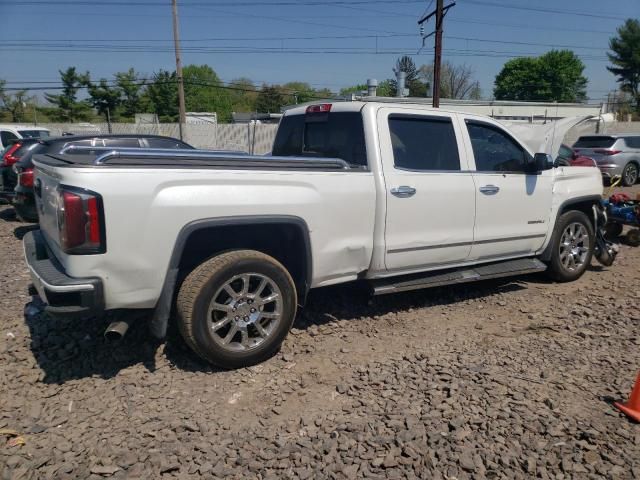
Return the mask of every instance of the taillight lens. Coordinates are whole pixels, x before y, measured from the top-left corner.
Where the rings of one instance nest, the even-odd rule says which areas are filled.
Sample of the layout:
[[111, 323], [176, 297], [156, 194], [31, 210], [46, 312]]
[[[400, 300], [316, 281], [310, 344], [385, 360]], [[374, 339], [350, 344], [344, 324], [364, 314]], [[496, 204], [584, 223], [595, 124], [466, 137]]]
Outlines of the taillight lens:
[[34, 172], [33, 168], [28, 168], [18, 172], [18, 184], [24, 187], [33, 188], [34, 184]]
[[601, 154], [607, 156], [615, 155], [621, 153], [621, 151], [620, 150], [602, 149], [595, 149], [594, 152], [595, 153]]
[[93, 192], [76, 189], [69, 190], [67, 186], [59, 191], [58, 212], [58, 225], [60, 244], [65, 252], [71, 254], [91, 254], [104, 253], [106, 249], [104, 233], [104, 221], [102, 201], [101, 196]]

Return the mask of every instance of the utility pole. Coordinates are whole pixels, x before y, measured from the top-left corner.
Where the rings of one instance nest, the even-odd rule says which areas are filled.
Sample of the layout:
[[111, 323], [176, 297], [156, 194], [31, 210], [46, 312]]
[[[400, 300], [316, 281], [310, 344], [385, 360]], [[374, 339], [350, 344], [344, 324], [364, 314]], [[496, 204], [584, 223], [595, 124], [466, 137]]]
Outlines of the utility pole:
[[172, 0], [173, 22], [173, 29], [176, 64], [176, 71], [178, 87], [179, 113], [179, 132], [180, 140], [183, 140], [183, 126], [186, 122], [186, 111], [184, 93], [184, 85], [180, 50], [179, 35], [177, 4], [177, 0]]
[[436, 24], [435, 45], [433, 87], [433, 108], [439, 108], [440, 104], [440, 85], [441, 73], [442, 51], [442, 34], [443, 12], [443, 0], [437, 0], [436, 13]]
[[[439, 108], [440, 104], [440, 84], [441, 74], [442, 52], [442, 46], [443, 24], [444, 18], [449, 9], [455, 5], [455, 1], [444, 7], [444, 0], [436, 0], [436, 9], [422, 18], [418, 22], [423, 40], [423, 46], [428, 37], [435, 34], [433, 81], [433, 92], [432, 99], [434, 108]], [[425, 36], [423, 24], [433, 16], [435, 16], [435, 31]]]

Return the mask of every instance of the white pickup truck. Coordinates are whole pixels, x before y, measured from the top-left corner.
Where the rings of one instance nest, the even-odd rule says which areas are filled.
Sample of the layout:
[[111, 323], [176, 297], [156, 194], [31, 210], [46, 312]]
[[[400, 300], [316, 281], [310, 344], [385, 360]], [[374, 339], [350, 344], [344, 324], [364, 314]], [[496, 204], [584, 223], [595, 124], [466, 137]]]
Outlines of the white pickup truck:
[[[487, 117], [429, 108], [418, 104], [365, 101], [314, 105], [290, 110], [282, 118], [270, 157], [193, 151], [146, 150], [80, 151], [36, 157], [35, 191], [41, 229], [25, 235], [24, 248], [33, 283], [51, 315], [94, 314], [115, 310], [149, 310], [151, 333], [163, 338], [169, 318], [175, 318], [187, 343], [204, 359], [222, 367], [233, 368], [258, 363], [273, 354], [283, 342], [309, 289], [358, 280], [369, 282], [374, 295], [542, 271], [561, 282], [581, 277], [594, 255], [612, 259], [599, 234], [602, 181], [597, 168], [554, 167], [549, 155], [532, 153], [499, 123]], [[113, 324], [107, 332], [125, 334], [127, 323]]]

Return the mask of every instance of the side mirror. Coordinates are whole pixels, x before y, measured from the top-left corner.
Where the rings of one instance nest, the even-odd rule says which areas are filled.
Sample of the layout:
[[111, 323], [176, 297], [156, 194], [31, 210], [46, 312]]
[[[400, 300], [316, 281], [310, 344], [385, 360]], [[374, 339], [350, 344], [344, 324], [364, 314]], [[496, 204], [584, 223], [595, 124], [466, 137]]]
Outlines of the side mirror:
[[544, 153], [535, 153], [533, 160], [529, 162], [528, 167], [528, 173], [535, 173], [543, 171], [548, 170], [554, 167], [554, 160], [552, 156], [548, 154]]

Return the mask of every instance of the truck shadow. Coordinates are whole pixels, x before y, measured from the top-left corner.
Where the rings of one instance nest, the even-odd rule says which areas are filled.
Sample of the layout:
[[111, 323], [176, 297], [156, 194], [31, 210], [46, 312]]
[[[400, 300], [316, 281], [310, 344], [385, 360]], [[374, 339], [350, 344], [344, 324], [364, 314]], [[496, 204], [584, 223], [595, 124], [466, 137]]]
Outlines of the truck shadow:
[[319, 326], [341, 320], [355, 321], [363, 317], [373, 317], [383, 315], [390, 312], [402, 312], [413, 309], [454, 304], [462, 301], [521, 290], [527, 287], [521, 283], [522, 277], [517, 280], [511, 279], [497, 279], [474, 283], [463, 284], [419, 290], [374, 297], [369, 296], [368, 285], [357, 283], [314, 290], [309, 294], [308, 303], [302, 312], [297, 317], [294, 327], [301, 329], [305, 329], [313, 325]]
[[[186, 345], [180, 336], [174, 322], [170, 322], [167, 338], [163, 341], [154, 340], [147, 331], [146, 318], [141, 318], [131, 326], [126, 336], [119, 343], [110, 343], [104, 340], [103, 333], [110, 320], [105, 318], [51, 319], [42, 310], [44, 304], [35, 296], [25, 307], [24, 317], [31, 334], [31, 349], [39, 367], [44, 373], [43, 383], [63, 384], [69, 381], [96, 376], [105, 379], [113, 378], [122, 370], [139, 365], [151, 372], [168, 364], [185, 371], [213, 373], [221, 371], [199, 359]], [[365, 285], [358, 283], [315, 290], [310, 294], [308, 304], [299, 314], [294, 324], [294, 328], [303, 329], [343, 320], [356, 321], [363, 317], [372, 317], [391, 312], [401, 313], [410, 309], [452, 304], [464, 300], [519, 290], [527, 287], [511, 280], [507, 279], [403, 293], [371, 298]]]

